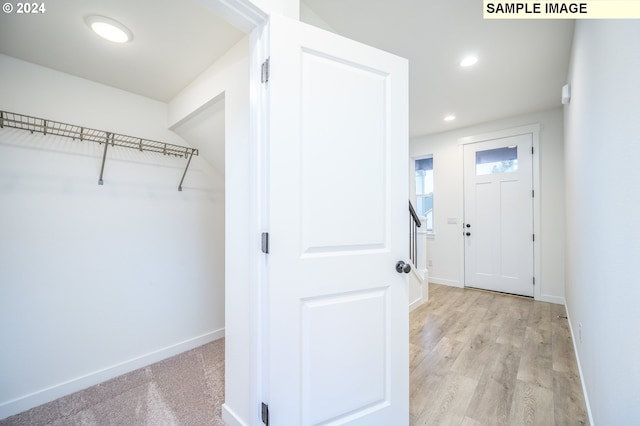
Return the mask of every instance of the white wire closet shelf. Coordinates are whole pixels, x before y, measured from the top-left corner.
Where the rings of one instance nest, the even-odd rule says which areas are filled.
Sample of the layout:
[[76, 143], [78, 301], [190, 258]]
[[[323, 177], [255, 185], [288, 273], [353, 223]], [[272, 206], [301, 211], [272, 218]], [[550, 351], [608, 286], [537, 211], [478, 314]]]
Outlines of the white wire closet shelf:
[[199, 155], [198, 149], [116, 133], [84, 127], [7, 111], [0, 111], [0, 128], [14, 128], [40, 133], [66, 137], [74, 140], [94, 142], [105, 144], [103, 154], [100, 176], [98, 181], [99, 185], [103, 185], [103, 175], [108, 145], [118, 146], [144, 151], [156, 152], [165, 155], [187, 158], [187, 163], [178, 187], [178, 191], [182, 191], [182, 185], [193, 155]]

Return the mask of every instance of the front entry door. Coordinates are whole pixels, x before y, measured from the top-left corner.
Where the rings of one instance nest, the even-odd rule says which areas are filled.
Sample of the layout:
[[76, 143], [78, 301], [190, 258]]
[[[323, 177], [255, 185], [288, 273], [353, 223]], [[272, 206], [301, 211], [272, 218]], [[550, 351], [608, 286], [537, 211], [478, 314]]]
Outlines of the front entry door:
[[464, 145], [464, 194], [465, 284], [467, 286], [533, 297], [533, 208], [532, 175], [532, 134], [524, 134], [515, 136]]
[[356, 425], [408, 425], [408, 275], [395, 271], [398, 260], [408, 261], [407, 207], [408, 191], [408, 65], [404, 59], [283, 17], [270, 17], [270, 73], [267, 85], [269, 104], [268, 178], [269, 246], [267, 261], [266, 331], [265, 394], [271, 425], [351, 424]]

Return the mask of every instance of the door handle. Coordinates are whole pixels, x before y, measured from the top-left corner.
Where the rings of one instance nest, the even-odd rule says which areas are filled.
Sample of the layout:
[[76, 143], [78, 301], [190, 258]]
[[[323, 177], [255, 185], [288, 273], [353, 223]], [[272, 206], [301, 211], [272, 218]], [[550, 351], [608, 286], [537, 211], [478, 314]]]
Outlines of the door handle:
[[405, 262], [401, 260], [396, 263], [395, 268], [398, 273], [403, 273], [403, 272], [408, 274], [411, 270], [411, 268], [410, 264], [405, 263]]

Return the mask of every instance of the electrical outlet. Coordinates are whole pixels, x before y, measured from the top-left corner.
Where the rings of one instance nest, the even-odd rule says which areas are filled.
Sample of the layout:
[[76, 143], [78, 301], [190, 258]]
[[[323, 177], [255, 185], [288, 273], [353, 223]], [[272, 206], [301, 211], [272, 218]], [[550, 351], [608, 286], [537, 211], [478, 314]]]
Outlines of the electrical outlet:
[[428, 261], [428, 266], [431, 267], [432, 265], [432, 261], [430, 258]]
[[579, 343], [582, 343], [582, 324], [580, 321], [578, 324]]

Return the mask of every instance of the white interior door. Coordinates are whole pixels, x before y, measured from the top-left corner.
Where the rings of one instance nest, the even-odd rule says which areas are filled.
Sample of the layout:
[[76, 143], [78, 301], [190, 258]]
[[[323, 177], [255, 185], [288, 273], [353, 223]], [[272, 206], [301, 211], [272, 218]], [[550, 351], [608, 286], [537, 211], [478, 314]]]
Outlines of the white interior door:
[[408, 275], [396, 272], [396, 261], [408, 261], [407, 209], [408, 189], [408, 66], [406, 60], [301, 23], [276, 16], [270, 18], [270, 74], [267, 88], [269, 101], [268, 188], [270, 249], [267, 258], [268, 290], [266, 300], [266, 401], [269, 405], [270, 425], [360, 424], [365, 425], [408, 425]]
[[464, 149], [465, 269], [465, 286], [473, 287], [529, 296], [533, 296], [533, 209], [532, 176], [532, 134], [520, 135], [465, 145]]

